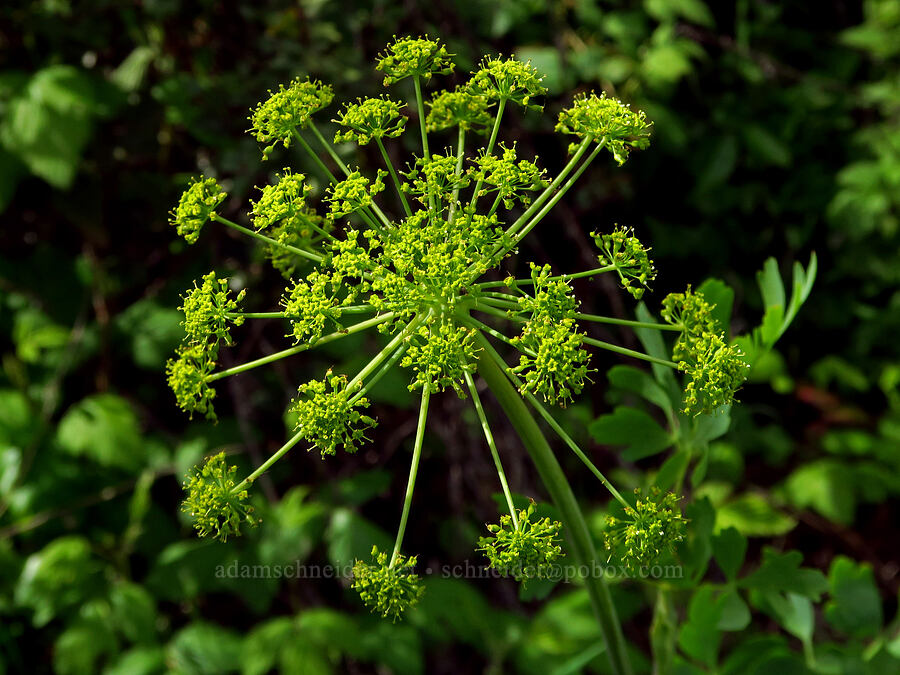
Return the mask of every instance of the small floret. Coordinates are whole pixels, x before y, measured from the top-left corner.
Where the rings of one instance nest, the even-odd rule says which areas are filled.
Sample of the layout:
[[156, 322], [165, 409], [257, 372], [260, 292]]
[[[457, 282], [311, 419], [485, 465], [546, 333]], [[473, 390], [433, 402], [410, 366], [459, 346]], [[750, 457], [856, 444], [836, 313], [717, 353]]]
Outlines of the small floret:
[[202, 277], [202, 284], [198, 287], [195, 282], [194, 287], [183, 296], [183, 303], [180, 309], [184, 312], [185, 318], [181, 325], [185, 328], [189, 343], [217, 345], [221, 340], [227, 345], [232, 345], [229, 324], [240, 326], [243, 322], [243, 316], [229, 317], [229, 314], [237, 312], [239, 302], [243, 301], [246, 291], [242, 290], [233, 298], [226, 279], [218, 279], [214, 271]]
[[395, 623], [407, 611], [416, 605], [424, 593], [424, 588], [421, 583], [419, 576], [412, 571], [417, 563], [417, 557], [398, 555], [393, 564], [389, 566], [387, 553], [379, 552], [377, 547], [372, 547], [372, 563], [357, 560], [354, 565], [352, 586], [359, 594], [363, 602], [372, 612], [385, 618], [389, 618]]
[[541, 109], [542, 105], [533, 103], [532, 99], [546, 94], [547, 90], [542, 84], [543, 78], [530, 62], [524, 62], [512, 57], [505, 60], [502, 55], [496, 57], [485, 57], [479, 65], [479, 70], [475, 71], [468, 85], [470, 93], [483, 96], [491, 101], [505, 100], [514, 102], [525, 107]]
[[563, 555], [559, 540], [561, 523], [546, 517], [531, 521], [536, 506], [532, 501], [526, 509], [517, 510], [518, 529], [514, 526], [511, 515], [500, 516], [500, 524], [491, 524], [487, 526], [490, 536], [480, 538], [478, 550], [483, 552], [489, 561], [489, 567], [498, 571], [504, 576], [511, 576], [525, 585], [531, 579], [553, 578], [554, 574], [553, 565]]
[[217, 421], [213, 405], [215, 390], [209, 385], [209, 378], [215, 366], [215, 347], [197, 344], [189, 344], [179, 348], [176, 352], [176, 358], [168, 360], [166, 364], [167, 383], [175, 395], [178, 407], [188, 413], [191, 418], [195, 412], [203, 414], [208, 420]]
[[306, 128], [312, 115], [330, 104], [333, 98], [333, 88], [329, 85], [325, 85], [317, 80], [296, 78], [286, 87], [280, 84], [277, 92], [269, 91], [270, 97], [259, 104], [252, 112], [250, 119], [252, 125], [250, 131], [258, 142], [267, 144], [263, 151], [264, 159], [268, 156], [279, 142], [289, 148], [296, 130]]
[[619, 165], [624, 164], [631, 148], [642, 149], [649, 147], [649, 138], [652, 125], [646, 119], [645, 114], [641, 111], [633, 111], [629, 106], [614, 98], [608, 98], [603, 92], [599, 97], [592, 93], [577, 95], [571, 107], [562, 111], [559, 116], [556, 131], [605, 142], [605, 147], [611, 151]]
[[310, 342], [320, 338], [329, 321], [339, 327], [341, 314], [340, 304], [335, 294], [337, 288], [331, 277], [316, 270], [314, 270], [307, 275], [306, 279], [297, 281], [285, 291], [282, 301], [286, 316], [291, 318], [292, 334], [296, 343]]
[[359, 99], [357, 103], [346, 104], [339, 118], [333, 121], [347, 130], [335, 134], [334, 143], [353, 141], [362, 146], [366, 145], [374, 139], [380, 139], [386, 137], [397, 137], [402, 134], [407, 118], [400, 113], [405, 105], [391, 100], [385, 96], [375, 98]]
[[375, 419], [361, 412], [369, 406], [368, 398], [353, 396], [359, 387], [350, 392], [347, 386], [347, 378], [343, 375], [332, 375], [329, 370], [323, 380], [313, 380], [299, 387], [297, 396], [290, 409], [298, 415], [296, 428], [301, 432], [304, 439], [320, 450], [322, 456], [335, 455], [338, 447], [342, 445], [347, 453], [354, 453], [358, 449], [357, 445], [362, 441], [368, 440], [365, 436], [366, 431], [376, 425]]
[[634, 236], [632, 228], [624, 228], [617, 225], [611, 234], [590, 234], [601, 252], [598, 259], [602, 264], [615, 265], [622, 287], [636, 299], [640, 300], [648, 286], [656, 277], [656, 271], [652, 260], [648, 257], [649, 248], [644, 247], [638, 238]]
[[474, 373], [478, 350], [474, 347], [474, 331], [445, 321], [432, 320], [429, 324], [421, 326], [411, 337], [409, 347], [400, 365], [404, 367], [412, 367], [415, 374], [414, 380], [409, 386], [410, 391], [427, 387], [431, 391], [443, 391], [451, 386], [461, 398], [465, 396], [463, 382], [466, 372]]
[[330, 204], [330, 214], [332, 218], [340, 218], [367, 207], [372, 204], [373, 197], [385, 189], [384, 178], [388, 175], [387, 171], [380, 170], [376, 171], [376, 180], [372, 182], [357, 170], [353, 172], [345, 179], [329, 187], [325, 198]]
[[189, 245], [196, 242], [203, 227], [227, 195], [214, 178], [202, 176], [192, 181], [189, 187], [182, 195], [176, 208], [170, 215], [169, 224], [175, 226], [178, 235], [183, 236]]
[[384, 53], [379, 56], [376, 69], [385, 73], [383, 85], [388, 86], [411, 76], [416, 76], [428, 81], [433, 74], [448, 74], [453, 71], [454, 65], [450, 59], [452, 55], [448, 53], [444, 45], [436, 40], [430, 40], [427, 35], [421, 38], [395, 38], [394, 42], [388, 45]]
[[190, 514], [200, 537], [211, 536], [224, 542], [231, 536], [241, 535], [240, 526], [245, 523], [254, 526], [258, 523], [251, 515], [253, 509], [247, 502], [248, 494], [246, 489], [235, 490], [238, 484], [234, 477], [238, 467], [227, 465], [224, 452], [207, 458], [203, 465], [193, 469], [184, 483], [184, 488], [187, 493], [182, 505], [182, 511]]
[[545, 171], [529, 160], [518, 160], [515, 145], [507, 147], [501, 142], [498, 155], [480, 152], [469, 172], [473, 180], [482, 181], [484, 185], [479, 196], [496, 192], [506, 209], [512, 209], [516, 200], [526, 206], [531, 203], [530, 192], [545, 188], [548, 184], [544, 177]]
[[465, 131], [475, 130], [483, 131], [492, 124], [493, 120], [489, 111], [490, 102], [486, 96], [475, 94], [465, 88], [458, 88], [453, 91], [444, 91], [436, 93], [428, 103], [429, 111], [426, 120], [426, 129], [430, 132], [443, 130], [458, 126]]
[[685, 522], [678, 504], [678, 498], [672, 493], [662, 493], [658, 488], [652, 487], [647, 498], [642, 498], [640, 489], [635, 490], [636, 500], [635, 507], [626, 506], [623, 519], [609, 515], [604, 536], [604, 543], [612, 558], [619, 560], [627, 570], [632, 571], [655, 564], [664, 554], [672, 552], [676, 544], [684, 538], [685, 530]]

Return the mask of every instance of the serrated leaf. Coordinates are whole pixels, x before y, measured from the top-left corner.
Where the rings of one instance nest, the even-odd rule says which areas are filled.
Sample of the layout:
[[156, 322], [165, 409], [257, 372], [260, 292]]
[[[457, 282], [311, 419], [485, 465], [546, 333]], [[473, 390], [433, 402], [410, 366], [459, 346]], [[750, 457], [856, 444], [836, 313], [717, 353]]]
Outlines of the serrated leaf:
[[57, 432], [57, 441], [63, 450], [73, 455], [87, 457], [101, 465], [133, 470], [143, 468], [146, 450], [142, 441], [137, 415], [129, 402], [113, 394], [97, 394], [84, 399], [70, 408], [60, 422]]

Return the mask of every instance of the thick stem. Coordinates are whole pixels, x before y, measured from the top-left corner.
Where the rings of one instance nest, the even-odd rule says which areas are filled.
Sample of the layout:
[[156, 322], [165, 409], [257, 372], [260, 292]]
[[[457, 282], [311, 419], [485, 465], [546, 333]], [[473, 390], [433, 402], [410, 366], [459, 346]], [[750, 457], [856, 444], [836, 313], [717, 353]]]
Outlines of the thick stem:
[[[613, 673], [617, 675], [631, 675], [632, 671], [624, 638], [610, 594], [599, 565], [590, 532], [570, 486], [550, 447], [525, 404], [498, 365], [484, 353], [478, 363], [479, 373], [493, 392], [532, 458], [551, 497], [566, 524], [566, 531], [570, 541], [572, 553], [580, 565], [586, 565], [591, 571], [584, 580], [606, 647]], [[476, 339], [482, 344], [489, 344], [484, 337], [476, 334]]]
[[398, 195], [402, 203], [403, 208], [407, 216], [411, 216], [412, 212], [401, 186], [399, 178], [391, 160], [380, 137], [376, 137], [375, 140], [394, 183]]
[[320, 262], [324, 259], [320, 255], [286, 244], [281, 243], [271, 238], [261, 234], [253, 230], [242, 226], [230, 220], [223, 217], [216, 213], [212, 213], [210, 217], [211, 219], [246, 235], [268, 244], [274, 246], [287, 250], [299, 256], [315, 262]]
[[478, 416], [498, 474], [501, 485], [515, 530], [518, 530], [518, 520], [508, 483], [502, 464], [497, 447], [472, 376], [468, 371], [465, 371], [465, 378]]
[[423, 388], [413, 453], [402, 512], [394, 547], [390, 562], [390, 566], [394, 565], [401, 550], [415, 486], [416, 477], [421, 456], [430, 396], [430, 391], [427, 385]]

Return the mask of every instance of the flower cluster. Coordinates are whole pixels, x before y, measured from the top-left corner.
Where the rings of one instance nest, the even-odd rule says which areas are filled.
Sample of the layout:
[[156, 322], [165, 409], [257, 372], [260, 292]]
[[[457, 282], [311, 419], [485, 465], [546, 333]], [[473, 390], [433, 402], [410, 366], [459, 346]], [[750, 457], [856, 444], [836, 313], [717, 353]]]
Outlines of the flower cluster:
[[430, 40], [427, 35], [422, 38], [405, 38], [397, 39], [387, 47], [384, 53], [380, 55], [376, 65], [376, 69], [385, 73], [384, 86], [388, 86], [411, 76], [419, 77], [427, 81], [434, 74], [448, 74], [453, 71], [454, 65], [444, 45], [435, 40]]
[[417, 563], [417, 557], [398, 555], [391, 565], [385, 552], [379, 552], [377, 547], [373, 547], [371, 555], [373, 559], [372, 563], [357, 560], [354, 565], [352, 586], [359, 594], [364, 604], [377, 614], [394, 622], [401, 618], [405, 612], [415, 606], [421, 598], [424, 592], [419, 576], [412, 571]]
[[529, 315], [521, 334], [512, 340], [524, 350], [517, 365], [511, 371], [522, 376], [521, 392], [540, 393], [548, 403], [564, 405], [582, 390], [588, 371], [589, 355], [583, 347], [583, 334], [579, 332], [574, 314], [578, 304], [567, 281], [551, 278], [549, 265], [541, 266], [531, 263], [531, 276], [535, 295], [519, 297], [519, 312]]
[[454, 192], [469, 185], [470, 181], [469, 176], [465, 173], [457, 171], [457, 157], [450, 152], [446, 154], [432, 154], [430, 158], [416, 158], [414, 164], [409, 167], [409, 171], [401, 173], [407, 180], [402, 187], [405, 193], [414, 195], [421, 204], [425, 205], [435, 202], [440, 204], [447, 203], [451, 200]]
[[198, 179], [193, 180], [188, 188], [182, 195], [176, 208], [170, 215], [169, 223], [176, 227], [177, 234], [184, 237], [188, 244], [192, 244], [196, 242], [203, 226], [210, 218], [227, 195], [214, 178], [202, 176]]
[[500, 517], [500, 524], [486, 525], [491, 536], [479, 538], [478, 550], [483, 552], [489, 561], [489, 567], [498, 571], [504, 576], [511, 576], [524, 584], [531, 579], [547, 578], [550, 571], [549, 567], [563, 555], [559, 542], [560, 522], [554, 521], [547, 517], [531, 520], [535, 510], [535, 504], [533, 500], [526, 509], [517, 510], [517, 522], [513, 523], [512, 516], [507, 514]]
[[239, 302], [243, 300], [246, 291], [242, 290], [233, 298], [226, 279], [219, 279], [213, 271], [202, 277], [202, 282], [199, 288], [196, 284], [183, 297], [183, 303], [180, 308], [184, 314], [184, 320], [181, 324], [185, 329], [187, 341], [192, 344], [209, 345], [215, 349], [221, 341], [228, 345], [232, 344], [230, 333], [229, 324], [242, 325], [243, 316], [228, 316], [237, 312]]
[[487, 97], [473, 93], [464, 88], [458, 88], [453, 91], [445, 91], [436, 93], [429, 103], [429, 111], [426, 122], [428, 132], [445, 130], [457, 126], [464, 131], [477, 130], [483, 130], [492, 124], [492, 118], [488, 108], [490, 104]]
[[[331, 181], [320, 200], [328, 205], [328, 216], [318, 216], [311, 202], [317, 197], [302, 174], [285, 168], [251, 205], [251, 229], [215, 213], [226, 196], [214, 179], [202, 178], [188, 188], [171, 218], [179, 233], [193, 244], [207, 219], [260, 241], [276, 268], [289, 279], [279, 311], [237, 312], [243, 293], [231, 296], [227, 282], [210, 273], [184, 299], [186, 339], [166, 368], [179, 407], [214, 419], [212, 382], [372, 328], [385, 335], [384, 345], [353, 377], [331, 373], [301, 385], [290, 409], [298, 421], [292, 437], [240, 484], [220, 454], [195, 470], [187, 485], [186, 508], [195, 516], [200, 534], [234, 535], [241, 523], [252, 522], [244, 488], [302, 440], [325, 456], [357, 451], [377, 421], [368, 414], [372, 387], [394, 366], [406, 369], [410, 391], [422, 392], [408, 484], [393, 555], [373, 550], [371, 562], [356, 561], [353, 586], [374, 612], [397, 621], [424, 593], [414, 569], [416, 558], [400, 555], [433, 396], [450, 389], [472, 400], [510, 509], [478, 544], [494, 568], [523, 581], [537, 577], [562, 555], [559, 522], [534, 516], [535, 505], [516, 511], [474, 375], [480, 371], [492, 386], [517, 387], [526, 400], [514, 402], [533, 408], [620, 501], [621, 497], [537, 399], [564, 406], [583, 390], [590, 371], [586, 344], [682, 369], [688, 376], [685, 405], [688, 411], [710, 410], [730, 400], [747, 371], [738, 349], [727, 344], [703, 298], [689, 292], [668, 297], [662, 315], [680, 330], [673, 363], [585, 336], [577, 321], [653, 327], [649, 323], [579, 313], [571, 281], [614, 271], [627, 292], [639, 300], [656, 275], [648, 251], [628, 228], [593, 236], [600, 250], [598, 268], [554, 276], [549, 265], [531, 264], [529, 278], [498, 281], [524, 237], [534, 229], [606, 147], [621, 165], [631, 149], [648, 146], [650, 127], [643, 114], [607, 96], [581, 95], [560, 115], [557, 129], [582, 140], [553, 180], [500, 128], [510, 102], [536, 110], [546, 90], [535, 67], [514, 58], [486, 57], [465, 84], [431, 96], [427, 116], [421, 87], [453, 67], [442, 44], [426, 37], [396, 39], [378, 59], [387, 85], [412, 77], [422, 150], [398, 172], [386, 143], [402, 134], [408, 121], [404, 103], [385, 96], [356, 100], [337, 113], [335, 143], [375, 144], [384, 167], [374, 171], [350, 170], [310, 117], [332, 102], [332, 88], [312, 79], [296, 80], [274, 92], [251, 113], [252, 133], [269, 154], [275, 146], [297, 144]], [[609, 524], [607, 545], [630, 566], [659, 555], [682, 537], [683, 521], [674, 496], [652, 493]], [[215, 373], [220, 345], [231, 345], [230, 327], [246, 319], [282, 320], [295, 347]], [[450, 130], [453, 148], [431, 153], [428, 134]], [[511, 322], [522, 330], [515, 338], [504, 334]], [[500, 352], [513, 347], [519, 352], [512, 362]], [[492, 130], [488, 141], [467, 132]], [[392, 187], [398, 200], [383, 198]]]
[[182, 345], [176, 353], [176, 358], [167, 360], [166, 368], [168, 383], [175, 394], [178, 406], [192, 416], [194, 412], [199, 412], [211, 420], [216, 420], [213, 404], [215, 392], [209, 385], [209, 378], [214, 369], [220, 344], [232, 345], [229, 324], [238, 325], [243, 324], [243, 317], [235, 314], [245, 294], [243, 289], [233, 298], [226, 279], [219, 279], [213, 271], [203, 277], [200, 286], [195, 285], [183, 298], [182, 310], [185, 317], [182, 323], [186, 334]]
[[512, 57], [505, 60], [501, 55], [494, 58], [486, 57], [479, 65], [479, 69], [473, 75], [468, 86], [471, 92], [484, 97], [491, 101], [511, 101], [526, 107], [541, 109], [541, 105], [533, 103], [531, 99], [547, 94], [547, 89], [542, 85], [543, 78], [530, 62], [523, 62]]
[[370, 181], [358, 171], [354, 171], [348, 175], [346, 179], [332, 185], [328, 189], [325, 199], [330, 205], [330, 214], [332, 218], [341, 218], [371, 205], [374, 196], [383, 191], [385, 187], [383, 179], [388, 175], [388, 171], [378, 170], [374, 181]]
[[617, 225], [611, 234], [602, 234], [592, 233], [591, 235], [601, 252], [598, 258], [600, 262], [614, 266], [624, 289], [632, 295], [635, 299], [640, 300], [649, 284], [656, 278], [656, 271], [652, 261], [648, 255], [649, 248], [645, 247], [633, 233], [633, 229], [621, 227]]
[[341, 308], [334, 291], [335, 285], [331, 277], [316, 270], [314, 270], [307, 275], [306, 279], [297, 281], [285, 291], [282, 301], [286, 316], [290, 318], [292, 329], [292, 335], [296, 343], [311, 342], [320, 337], [329, 321], [340, 328]]
[[466, 396], [462, 384], [466, 372], [474, 373], [477, 355], [473, 340], [474, 331], [461, 326], [454, 326], [451, 322], [432, 319], [417, 330], [411, 338], [406, 354], [401, 362], [401, 366], [414, 368], [415, 376], [408, 388], [412, 391], [428, 386], [431, 391], [443, 391], [451, 386], [462, 399]]
[[636, 502], [634, 507], [625, 507], [624, 518], [609, 516], [604, 534], [604, 543], [611, 556], [617, 558], [628, 570], [633, 570], [656, 563], [665, 553], [674, 551], [675, 544], [684, 539], [685, 529], [685, 520], [678, 505], [678, 498], [672, 493], [663, 493], [655, 487], [650, 490], [647, 498], [641, 498], [641, 490], [635, 490]]
[[297, 129], [305, 128], [314, 113], [330, 105], [333, 98], [333, 88], [329, 85], [325, 85], [316, 80], [297, 78], [287, 86], [280, 85], [277, 92], [269, 92], [269, 98], [259, 104], [250, 116], [251, 132], [258, 142], [267, 144], [263, 151], [264, 160], [279, 142], [285, 147], [289, 147]]
[[501, 201], [506, 209], [511, 209], [517, 199], [523, 205], [531, 204], [531, 198], [528, 193], [546, 188], [548, 184], [544, 177], [545, 172], [532, 161], [522, 159], [517, 161], [516, 146], [506, 147], [502, 142], [498, 148], [502, 153], [497, 156], [483, 152], [475, 159], [475, 165], [468, 170], [473, 179], [484, 184], [480, 194], [497, 193], [497, 199]]
[[298, 389], [298, 397], [292, 404], [290, 411], [297, 414], [296, 428], [303, 438], [321, 451], [321, 455], [335, 455], [338, 446], [342, 446], [347, 453], [356, 453], [358, 443], [366, 440], [365, 432], [376, 425], [375, 419], [361, 412], [369, 406], [368, 398], [353, 395], [360, 387], [349, 387], [346, 376], [333, 374], [329, 370], [323, 380], [314, 380], [302, 385]]
[[335, 143], [352, 141], [361, 146], [366, 145], [374, 139], [379, 140], [386, 137], [393, 138], [401, 136], [407, 119], [400, 112], [406, 106], [391, 100], [385, 96], [373, 98], [359, 99], [357, 103], [346, 104], [339, 118], [334, 120], [340, 127], [345, 127], [346, 131], [336, 133], [334, 139]]
[[685, 412], [689, 414], [713, 413], [719, 408], [732, 402], [735, 394], [746, 379], [749, 368], [739, 347], [727, 343], [723, 332], [718, 331], [712, 313], [714, 306], [709, 304], [702, 295], [694, 293], [689, 286], [685, 293], [671, 293], [664, 299], [661, 314], [665, 321], [680, 328], [681, 332], [673, 348], [673, 358], [676, 362], [679, 370], [688, 374], [689, 381], [685, 389]]
[[631, 148], [642, 149], [648, 148], [651, 123], [647, 122], [645, 115], [642, 111], [633, 111], [629, 106], [614, 98], [607, 98], [605, 93], [598, 96], [592, 92], [576, 96], [573, 106], [560, 112], [556, 127], [557, 131], [582, 137], [589, 137], [605, 143], [607, 148], [611, 151], [619, 165], [624, 164]]
[[199, 536], [204, 537], [211, 536], [225, 542], [229, 536], [239, 536], [241, 524], [256, 525], [256, 521], [252, 516], [253, 508], [247, 503], [248, 493], [246, 489], [237, 489], [239, 486], [235, 479], [237, 467], [227, 465], [224, 452], [206, 458], [202, 466], [193, 469], [184, 483], [184, 489], [187, 494], [182, 504], [182, 510], [192, 517]]

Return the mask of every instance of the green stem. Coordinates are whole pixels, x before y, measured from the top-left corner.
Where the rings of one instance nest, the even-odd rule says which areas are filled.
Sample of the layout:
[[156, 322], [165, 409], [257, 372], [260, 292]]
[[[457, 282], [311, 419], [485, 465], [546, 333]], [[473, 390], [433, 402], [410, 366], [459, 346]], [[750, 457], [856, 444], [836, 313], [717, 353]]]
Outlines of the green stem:
[[379, 369], [349, 401], [351, 405], [368, 393], [387, 372], [389, 372], [406, 351], [408, 346], [401, 344], [394, 352], [391, 356]]
[[267, 460], [236, 486], [232, 489], [232, 493], [237, 493], [246, 487], [267, 470], [299, 442], [303, 437], [303, 431], [302, 429], [293, 436], [277, 451]]
[[498, 190], [498, 193], [487, 215], [489, 217], [493, 216], [499, 207], [501, 200], [501, 194]]
[[600, 151], [605, 146], [605, 137], [594, 149], [591, 153], [556, 193], [530, 221], [525, 225], [514, 235], [511, 243], [504, 248], [501, 248], [501, 254], [516, 247], [521, 241], [552, 209], [575, 183], [580, 177]]
[[430, 396], [429, 386], [423, 388], [413, 453], [402, 512], [394, 547], [390, 562], [390, 566], [394, 565], [401, 550], [414, 490], [416, 478], [422, 450]]
[[[608, 265], [603, 267], [591, 269], [586, 271], [555, 276], [546, 278], [546, 281], [566, 281], [594, 276], [600, 274], [616, 270], [616, 265]], [[492, 281], [473, 284], [473, 287], [480, 289], [495, 287], [503, 287], [508, 285], [504, 279], [500, 281]], [[534, 280], [530, 278], [526, 279], [515, 279], [513, 287], [521, 285], [534, 285]]]
[[562, 182], [575, 167], [583, 156], [592, 141], [592, 137], [586, 137], [578, 147], [576, 151], [562, 170], [544, 191], [531, 205], [505, 232], [510, 236], [514, 236], [519, 227], [528, 221], [528, 220], [553, 194]]
[[635, 328], [646, 328], [659, 330], [682, 331], [681, 327], [668, 324], [636, 321], [596, 315], [576, 313], [574, 319], [598, 323], [627, 326]]
[[[630, 505], [606, 477], [593, 463], [581, 449], [578, 445], [563, 429], [548, 410], [529, 391], [523, 395], [533, 408], [538, 412], [548, 425], [598, 479], [616, 500], [628, 508]], [[493, 347], [489, 345], [488, 350], [491, 357], [503, 370], [514, 387], [521, 390], [521, 381], [509, 368]]]
[[673, 368], [677, 368], [677, 364], [671, 361], [658, 358], [633, 350], [615, 345], [607, 342], [588, 337], [584, 337], [584, 342], [588, 344], [602, 348], [619, 354]]
[[[572, 552], [578, 563], [592, 568], [599, 565], [590, 532], [570, 486], [548, 443], [524, 402], [510, 383], [503, 371], [490, 357], [482, 355], [478, 362], [479, 373], [492, 391], [529, 452], [548, 491], [566, 524]], [[584, 581], [598, 621], [614, 675], [631, 675], [632, 671], [624, 639], [614, 606], [602, 573], [592, 569]], [[482, 336], [476, 333], [476, 339], [482, 346], [491, 344]]]
[[313, 121], [309, 120], [309, 127], [319, 143], [325, 150], [336, 164], [347, 177], [352, 173], [349, 168], [341, 159], [335, 150], [332, 144], [327, 141]]
[[[423, 153], [423, 159], [426, 161], [430, 160], [430, 154], [427, 135], [426, 124], [426, 120], [420, 78], [417, 74], [413, 77], [414, 83], [421, 136]], [[428, 198], [428, 203], [430, 211], [434, 212], [435, 208], [433, 197], [429, 193]]]
[[296, 128], [293, 131], [294, 138], [299, 142], [301, 146], [313, 161], [325, 175], [331, 183], [338, 183], [337, 179], [327, 166], [322, 161], [318, 154], [314, 152], [312, 148], [299, 132]]
[[[497, 113], [494, 122], [490, 138], [487, 146], [485, 150], [485, 156], [491, 155], [497, 138], [501, 121], [506, 105], [506, 98], [501, 98], [499, 102]], [[479, 193], [484, 181], [480, 178], [476, 183], [469, 206], [470, 210], [474, 211], [479, 198]]]
[[512, 497], [496, 444], [473, 379], [469, 371], [467, 369], [464, 374], [469, 390], [496, 468], [507, 503], [513, 524], [515, 529], [518, 530], [518, 520]]
[[323, 336], [317, 340], [292, 347], [238, 366], [214, 373], [208, 377], [206, 381], [214, 381], [250, 370], [302, 352], [317, 346], [338, 340], [344, 337], [367, 329], [394, 318], [394, 313], [386, 313], [358, 323], [345, 329]]
[[399, 178], [391, 160], [380, 137], [375, 137], [376, 142], [391, 176], [405, 212], [407, 216], [411, 216], [412, 212], [401, 186]]
[[352, 389], [379, 366], [389, 355], [393, 353], [404, 340], [424, 321], [426, 317], [416, 316], [413, 320], [392, 339], [363, 369], [359, 371], [356, 375], [347, 385], [348, 390]]
[[[269, 319], [273, 318], [294, 319], [298, 319], [303, 317], [296, 315], [288, 315], [283, 312], [231, 312], [225, 314], [226, 318], [233, 320], [238, 318], [249, 319]], [[348, 314], [365, 313], [375, 311], [374, 307], [370, 305], [355, 305], [351, 306], [340, 307], [341, 314]]]
[[211, 213], [211, 219], [246, 235], [270, 245], [278, 247], [289, 251], [299, 256], [315, 262], [320, 262], [324, 259], [320, 255], [283, 243], [261, 234], [251, 229], [242, 226], [216, 213]]
[[449, 209], [448, 222], [451, 227], [455, 222], [460, 188], [459, 183], [461, 179], [464, 159], [465, 135], [465, 129], [460, 125], [458, 132], [457, 155], [457, 160], [455, 174], [456, 180], [456, 184], [453, 190]]

